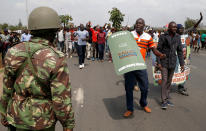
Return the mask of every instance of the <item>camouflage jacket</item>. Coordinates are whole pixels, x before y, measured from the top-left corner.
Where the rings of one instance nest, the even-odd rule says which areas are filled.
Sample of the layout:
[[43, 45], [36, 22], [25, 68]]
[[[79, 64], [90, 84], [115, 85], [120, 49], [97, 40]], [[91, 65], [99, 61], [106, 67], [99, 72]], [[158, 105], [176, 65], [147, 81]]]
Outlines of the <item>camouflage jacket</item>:
[[[52, 126], [59, 120], [63, 126], [63, 127], [71, 129], [74, 128], [74, 114], [72, 110], [71, 95], [71, 89], [69, 81], [69, 72], [64, 54], [51, 47], [48, 46], [48, 41], [44, 39], [38, 38], [34, 38], [29, 42], [21, 43], [11, 48], [8, 52], [5, 58], [5, 69], [3, 83], [3, 94], [0, 101], [0, 111], [2, 116], [12, 125], [18, 128], [24, 129], [28, 129], [37, 130], [48, 128]], [[28, 65], [25, 66], [19, 76], [16, 76], [17, 71], [27, 58], [28, 54], [26, 50], [26, 43], [29, 46], [28, 51], [29, 52], [33, 49], [37, 48], [44, 47], [34, 53], [31, 60], [35, 69], [36, 73], [34, 76]], [[40, 77], [45, 83], [45, 85], [40, 85], [35, 78]], [[33, 77], [36, 75], [38, 77]]]

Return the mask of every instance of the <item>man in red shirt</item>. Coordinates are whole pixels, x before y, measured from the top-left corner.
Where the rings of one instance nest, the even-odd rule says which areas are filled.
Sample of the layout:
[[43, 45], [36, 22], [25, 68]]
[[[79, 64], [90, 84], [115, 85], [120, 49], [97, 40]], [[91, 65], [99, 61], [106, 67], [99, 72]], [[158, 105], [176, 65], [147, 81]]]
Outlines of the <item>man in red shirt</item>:
[[99, 58], [101, 62], [103, 62], [104, 54], [105, 44], [106, 38], [105, 40], [106, 34], [107, 33], [103, 32], [103, 28], [101, 27], [100, 26], [100, 31], [97, 36], [97, 40], [99, 53]]
[[[125, 83], [126, 99], [127, 106], [127, 110], [124, 114], [124, 117], [130, 117], [133, 113], [134, 109], [133, 108], [133, 93], [134, 87], [137, 80], [141, 93], [141, 97], [139, 102], [141, 107], [143, 108], [145, 112], [150, 113], [151, 111], [151, 110], [147, 105], [147, 104], [148, 85], [149, 85], [147, 70], [146, 69], [144, 70], [137, 70], [129, 72], [124, 74]], [[131, 32], [133, 35], [139, 48], [143, 58], [145, 61], [146, 52], [148, 48], [150, 48], [156, 56], [160, 57], [161, 58], [165, 58], [166, 56], [158, 51], [157, 50], [154, 45], [152, 37], [148, 34], [143, 31], [144, 29], [145, 23], [144, 19], [140, 18], [136, 20], [135, 29], [135, 30]]]
[[97, 61], [99, 58], [98, 53], [98, 49], [97, 38], [98, 32], [99, 34], [97, 26], [95, 27], [93, 28], [95, 29], [91, 28], [90, 29], [92, 33], [92, 46], [93, 50], [92, 48], [93, 52], [93, 57], [92, 59], [94, 62], [95, 58], [95, 54], [96, 52], [96, 57]]

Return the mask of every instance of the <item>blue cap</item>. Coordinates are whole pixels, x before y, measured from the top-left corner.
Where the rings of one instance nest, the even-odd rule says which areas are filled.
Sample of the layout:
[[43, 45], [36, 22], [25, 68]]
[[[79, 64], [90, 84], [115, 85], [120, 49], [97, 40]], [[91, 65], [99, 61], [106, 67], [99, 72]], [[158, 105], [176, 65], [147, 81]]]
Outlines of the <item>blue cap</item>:
[[177, 29], [179, 29], [184, 28], [182, 24], [177, 24]]

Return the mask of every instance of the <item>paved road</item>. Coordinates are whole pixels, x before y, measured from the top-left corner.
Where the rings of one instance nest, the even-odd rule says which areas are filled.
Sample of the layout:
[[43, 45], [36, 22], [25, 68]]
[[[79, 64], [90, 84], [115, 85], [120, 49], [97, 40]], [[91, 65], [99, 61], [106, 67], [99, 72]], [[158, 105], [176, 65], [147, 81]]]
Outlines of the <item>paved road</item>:
[[[135, 106], [134, 117], [129, 119], [124, 119], [122, 115], [126, 109], [125, 104], [125, 94], [123, 77], [115, 74], [112, 63], [105, 62], [103, 63], [86, 61], [86, 66], [83, 70], [78, 69], [77, 60], [76, 56], [68, 60], [71, 81], [72, 85], [73, 101], [73, 105], [75, 112], [76, 124], [75, 131], [205, 131], [206, 127], [205, 123], [206, 117], [205, 108], [206, 110], [206, 87], [204, 82], [206, 81], [206, 69], [205, 71], [206, 63], [206, 51], [201, 51], [199, 55], [194, 53], [192, 56], [191, 75], [191, 79], [186, 83], [190, 96], [185, 96], [175, 93], [176, 87], [173, 87], [172, 94], [172, 100], [175, 106], [165, 111], [160, 109], [160, 87], [153, 87], [152, 82], [151, 63], [149, 59], [147, 60], [150, 85], [150, 90], [148, 100], [149, 105], [152, 109], [152, 113], [148, 114], [141, 110], [138, 104], [140, 96], [140, 92], [134, 92], [135, 102]], [[56, 127], [57, 131], [62, 131], [62, 126], [58, 123]], [[0, 131], [7, 131], [1, 125]]]

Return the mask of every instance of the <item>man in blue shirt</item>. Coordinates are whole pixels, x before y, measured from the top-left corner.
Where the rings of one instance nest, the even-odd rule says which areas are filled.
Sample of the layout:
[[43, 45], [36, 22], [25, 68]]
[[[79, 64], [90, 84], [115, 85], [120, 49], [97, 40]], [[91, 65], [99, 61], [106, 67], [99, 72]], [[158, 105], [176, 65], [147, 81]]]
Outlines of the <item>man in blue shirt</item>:
[[80, 69], [84, 68], [85, 55], [86, 51], [86, 44], [89, 39], [89, 34], [87, 30], [86, 31], [83, 24], [80, 24], [80, 30], [76, 31], [74, 35], [78, 37], [78, 47], [79, 63], [79, 67]]

